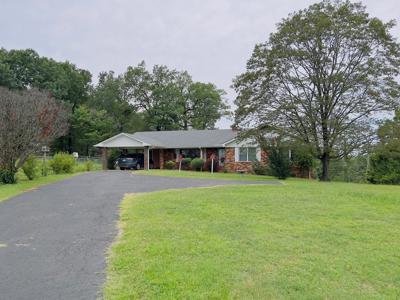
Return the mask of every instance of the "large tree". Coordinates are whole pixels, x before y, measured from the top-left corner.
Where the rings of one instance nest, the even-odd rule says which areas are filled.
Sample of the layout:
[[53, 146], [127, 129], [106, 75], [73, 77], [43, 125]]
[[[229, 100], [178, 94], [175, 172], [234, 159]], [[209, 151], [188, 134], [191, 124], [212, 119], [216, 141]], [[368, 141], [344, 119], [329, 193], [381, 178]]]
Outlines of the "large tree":
[[19, 91], [13, 91], [1, 86], [0, 88], [0, 170], [9, 172], [13, 176], [23, 164], [30, 154], [37, 152], [43, 145], [48, 145], [56, 138], [65, 134], [68, 128], [68, 111], [63, 103], [56, 100], [47, 93], [34, 89]]
[[92, 109], [102, 110], [106, 111], [108, 116], [113, 120], [114, 134], [122, 132], [133, 132], [146, 129], [142, 114], [137, 112], [136, 108], [130, 103], [128, 98], [126, 95], [124, 80], [123, 76], [115, 76], [113, 71], [100, 73], [98, 80], [98, 84], [93, 89], [88, 105]]
[[192, 129], [209, 129], [214, 128], [216, 121], [227, 113], [227, 106], [223, 99], [224, 91], [218, 89], [212, 84], [207, 84], [193, 81], [190, 75], [186, 72], [181, 72], [169, 69], [165, 66], [160, 66], [156, 65], [151, 72], [147, 70], [143, 61], [142, 63], [135, 67], [129, 67], [127, 71], [124, 75], [124, 87], [125, 95], [133, 106], [139, 111], [144, 112], [147, 124], [154, 130]]
[[179, 103], [180, 111], [181, 115], [179, 125], [181, 129], [187, 130], [191, 128], [198, 129], [213, 129], [217, 120], [228, 114], [228, 105], [222, 100], [222, 96], [226, 93], [223, 90], [219, 89], [214, 85], [210, 83], [192, 82], [187, 85], [180, 94], [181, 101]]
[[[87, 70], [79, 69], [75, 65], [68, 62], [58, 62], [52, 59], [39, 56], [33, 49], [19, 50], [12, 50], [8, 51], [2, 48], [0, 50], [0, 86], [5, 86], [11, 89], [28, 89], [34, 87], [43, 90], [49, 91], [54, 98], [61, 100], [68, 104], [73, 113], [79, 105], [85, 103], [88, 99], [91, 82], [91, 74]], [[64, 150], [73, 151], [72, 146], [74, 142], [73, 137], [80, 138], [76, 133], [69, 130], [66, 136], [59, 139], [57, 143], [58, 150]]]
[[321, 180], [329, 180], [328, 168], [331, 158], [340, 158], [355, 150], [369, 140], [374, 120], [398, 104], [400, 89], [395, 77], [399, 75], [400, 57], [399, 45], [390, 33], [390, 29], [394, 26], [394, 22], [385, 23], [368, 15], [364, 6], [348, 1], [323, 1], [291, 15], [279, 24], [276, 32], [272, 34], [267, 42], [257, 45], [247, 65], [247, 71], [234, 80], [234, 86], [238, 94], [237, 100], [236, 125], [243, 128], [255, 127], [256, 131], [271, 130], [281, 134], [285, 134], [311, 145], [315, 156], [321, 160], [323, 168]]
[[89, 156], [91, 153], [92, 146], [97, 143], [110, 137], [118, 132], [117, 127], [111, 115], [104, 110], [89, 108], [83, 105], [81, 105], [76, 109], [71, 118], [71, 131], [78, 136], [73, 136], [74, 140], [73, 149], [78, 152], [84, 155]]

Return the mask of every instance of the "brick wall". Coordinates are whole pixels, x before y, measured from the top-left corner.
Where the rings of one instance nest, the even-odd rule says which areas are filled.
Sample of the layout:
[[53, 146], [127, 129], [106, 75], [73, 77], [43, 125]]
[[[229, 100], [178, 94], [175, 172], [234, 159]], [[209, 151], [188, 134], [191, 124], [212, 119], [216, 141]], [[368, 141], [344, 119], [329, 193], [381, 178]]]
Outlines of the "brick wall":
[[159, 149], [159, 165], [160, 169], [164, 169], [164, 149]]
[[[244, 171], [251, 174], [253, 167], [252, 169], [253, 162], [235, 162], [235, 148], [226, 148], [225, 162], [223, 166], [219, 166], [219, 171], [225, 170], [231, 172]], [[164, 168], [164, 163], [169, 160], [176, 161], [175, 149], [160, 149], [160, 169]], [[209, 158], [213, 154], [218, 155], [218, 152], [216, 148], [208, 148], [210, 149], [205, 149], [207, 158]], [[261, 150], [261, 162], [265, 164], [267, 163], [268, 157], [267, 153]], [[185, 167], [182, 169], [190, 169], [190, 166]], [[175, 167], [178, 168], [178, 165]]]
[[[235, 162], [235, 148], [226, 148], [226, 156], [225, 160], [224, 169], [230, 172], [245, 171], [246, 173], [250, 173], [253, 171], [252, 162]], [[268, 159], [268, 155], [265, 151], [261, 151], [261, 163], [266, 164], [267, 164]]]
[[108, 168], [108, 149], [106, 148], [101, 148], [101, 161], [103, 170], [107, 170]]

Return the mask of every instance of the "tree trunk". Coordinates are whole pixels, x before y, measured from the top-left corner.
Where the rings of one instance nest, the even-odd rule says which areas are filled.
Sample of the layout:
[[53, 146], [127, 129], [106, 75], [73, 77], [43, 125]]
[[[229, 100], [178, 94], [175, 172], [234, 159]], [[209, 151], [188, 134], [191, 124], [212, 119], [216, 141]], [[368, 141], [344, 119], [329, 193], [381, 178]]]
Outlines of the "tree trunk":
[[329, 165], [330, 159], [329, 154], [325, 152], [325, 154], [324, 152], [321, 159], [322, 167], [322, 174], [320, 178], [321, 181], [329, 181]]

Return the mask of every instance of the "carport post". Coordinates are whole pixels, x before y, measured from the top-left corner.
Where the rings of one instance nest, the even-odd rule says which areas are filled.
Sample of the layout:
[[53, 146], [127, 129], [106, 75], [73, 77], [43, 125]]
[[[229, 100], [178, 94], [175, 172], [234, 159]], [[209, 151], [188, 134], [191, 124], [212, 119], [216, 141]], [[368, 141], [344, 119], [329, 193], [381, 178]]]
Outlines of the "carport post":
[[149, 146], [145, 146], [144, 149], [144, 168], [145, 170], [149, 170], [150, 157], [149, 157], [150, 155]]
[[103, 147], [102, 149], [101, 147], [101, 158], [102, 166], [103, 170], [107, 170], [107, 148]]

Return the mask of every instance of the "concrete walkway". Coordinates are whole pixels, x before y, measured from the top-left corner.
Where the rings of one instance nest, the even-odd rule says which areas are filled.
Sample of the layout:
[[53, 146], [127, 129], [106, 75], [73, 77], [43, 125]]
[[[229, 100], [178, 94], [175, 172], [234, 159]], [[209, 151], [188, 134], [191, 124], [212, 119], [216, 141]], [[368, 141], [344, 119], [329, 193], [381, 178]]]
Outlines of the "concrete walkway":
[[119, 204], [125, 193], [144, 192], [175, 188], [210, 186], [232, 184], [278, 184], [274, 182], [256, 182], [173, 178], [153, 176], [134, 175], [130, 172], [116, 171], [107, 171], [82, 174], [60, 182], [41, 187], [0, 203], [0, 299], [95, 299], [100, 296], [105, 277], [105, 253], [116, 234], [116, 222], [119, 216]]

